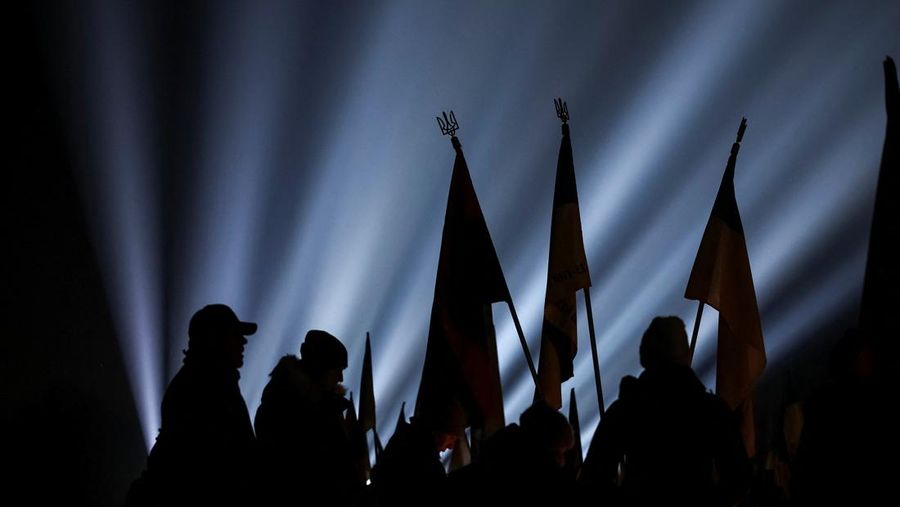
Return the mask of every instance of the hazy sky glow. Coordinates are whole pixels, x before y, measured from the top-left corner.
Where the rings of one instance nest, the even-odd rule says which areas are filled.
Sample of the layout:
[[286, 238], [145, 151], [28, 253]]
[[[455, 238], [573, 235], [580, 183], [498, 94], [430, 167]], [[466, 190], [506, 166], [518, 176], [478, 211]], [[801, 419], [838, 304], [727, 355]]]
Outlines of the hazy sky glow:
[[[260, 328], [248, 345], [240, 385], [253, 415], [269, 372], [281, 354], [297, 352], [306, 329], [323, 328], [341, 338], [351, 351], [346, 386], [357, 392], [366, 331], [371, 331], [378, 416], [386, 440], [402, 401], [414, 405], [424, 352], [453, 153], [433, 118], [443, 110], [454, 109], [472, 178], [535, 360], [538, 356], [555, 166], [561, 133], [551, 99], [561, 95], [568, 103], [606, 402], [615, 400], [620, 376], [638, 371], [638, 337], [654, 315], [674, 313], [692, 325], [697, 304], [683, 299], [684, 288], [741, 116], [749, 123], [737, 165], [735, 185], [757, 291], [770, 366], [788, 360], [801, 343], [815, 338], [823, 317], [858, 305], [885, 119], [881, 62], [887, 53], [900, 58], [900, 3], [893, 1], [842, 2], [720, 1], [648, 2], [219, 2], [167, 12], [157, 6], [96, 0], [65, 19], [69, 52], [57, 55], [58, 92], [65, 104], [71, 144], [80, 155], [77, 171], [148, 447], [156, 437], [162, 392], [181, 362], [189, 316], [204, 304], [223, 301]], [[533, 387], [507, 310], [499, 304], [495, 311], [507, 420], [512, 422], [531, 400]], [[585, 446], [598, 420], [584, 311], [580, 309], [575, 378], [564, 386], [576, 388]], [[696, 363], [705, 382], [713, 386], [715, 311], [705, 313]]]

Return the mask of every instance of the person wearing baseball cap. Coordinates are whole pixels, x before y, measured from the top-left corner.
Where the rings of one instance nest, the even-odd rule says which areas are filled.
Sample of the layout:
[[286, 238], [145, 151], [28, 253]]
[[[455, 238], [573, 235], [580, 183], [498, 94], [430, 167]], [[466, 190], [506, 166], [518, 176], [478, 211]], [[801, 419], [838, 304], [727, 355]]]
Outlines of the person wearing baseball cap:
[[241, 321], [229, 306], [222, 304], [210, 304], [197, 311], [190, 320], [188, 332], [189, 338], [188, 349], [184, 351], [186, 363], [193, 360], [204, 361], [223, 362], [236, 369], [243, 365], [243, 350], [247, 342], [246, 336], [253, 335], [257, 330], [257, 323]]
[[231, 308], [223, 304], [211, 304], [203, 307], [194, 314], [188, 326], [188, 347], [184, 352], [183, 365], [167, 387], [162, 404], [161, 428], [148, 457], [146, 471], [133, 483], [125, 505], [243, 505], [250, 499], [251, 463], [256, 443], [246, 404], [239, 389], [239, 369], [243, 364], [243, 355], [246, 337], [256, 332], [257, 324], [240, 320]]

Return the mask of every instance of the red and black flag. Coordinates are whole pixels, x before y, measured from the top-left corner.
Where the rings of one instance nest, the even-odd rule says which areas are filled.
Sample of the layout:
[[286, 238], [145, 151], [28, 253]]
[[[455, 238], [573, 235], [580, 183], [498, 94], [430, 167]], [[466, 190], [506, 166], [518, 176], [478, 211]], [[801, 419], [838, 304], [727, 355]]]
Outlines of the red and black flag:
[[752, 393], [755, 381], [761, 374], [767, 362], [759, 314], [744, 233], [735, 197], [734, 182], [735, 163], [746, 124], [745, 118], [741, 123], [737, 140], [733, 145], [724, 175], [692, 269], [685, 294], [686, 298], [700, 301], [713, 307], [719, 312], [716, 379], [716, 391], [733, 409], [741, 411], [741, 428], [748, 455], [755, 455], [755, 433], [753, 423]]
[[465, 426], [482, 427], [488, 435], [505, 425], [499, 371], [492, 323], [488, 317], [491, 303], [511, 301], [508, 288], [470, 177], [459, 140], [453, 136], [452, 141], [456, 154], [446, 210], [424, 366], [415, 409], [415, 416], [427, 421], [434, 427], [456, 435]]

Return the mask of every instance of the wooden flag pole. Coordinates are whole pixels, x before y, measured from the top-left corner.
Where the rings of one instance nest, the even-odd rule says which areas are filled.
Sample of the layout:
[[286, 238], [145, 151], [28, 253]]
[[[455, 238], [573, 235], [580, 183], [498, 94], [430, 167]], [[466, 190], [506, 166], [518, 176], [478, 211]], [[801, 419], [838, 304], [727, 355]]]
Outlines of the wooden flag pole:
[[597, 394], [599, 411], [602, 418], [605, 413], [605, 407], [600, 373], [596, 339], [592, 311], [592, 307], [590, 295], [590, 287], [586, 287], [583, 291], [584, 295], [591, 349], [595, 383]]
[[690, 346], [690, 358], [691, 364], [694, 354], [701, 320], [703, 311], [705, 305], [703, 301], [698, 301], [698, 308], [694, 323], [694, 324]]

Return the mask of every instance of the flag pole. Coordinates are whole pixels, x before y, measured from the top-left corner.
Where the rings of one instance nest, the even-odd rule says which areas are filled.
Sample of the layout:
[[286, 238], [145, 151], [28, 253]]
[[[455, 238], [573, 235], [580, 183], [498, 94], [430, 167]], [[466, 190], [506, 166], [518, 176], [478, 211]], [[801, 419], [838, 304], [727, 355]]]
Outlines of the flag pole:
[[698, 336], [700, 324], [705, 303], [702, 301], [698, 301], [698, 306], [697, 313], [695, 318], [691, 340], [690, 345], [690, 359], [691, 363], [694, 356], [695, 348]]
[[[515, 308], [510, 298], [508, 302], [509, 307], [524, 354], [539, 397], [543, 400], [543, 393], [540, 387], [536, 370]], [[460, 128], [453, 111], [442, 113], [443, 119], [436, 116], [442, 135], [450, 135], [452, 144], [455, 149], [460, 149], [460, 143], [455, 133]]]
[[592, 311], [592, 307], [590, 293], [590, 287], [586, 287], [583, 291], [587, 316], [589, 334], [592, 356], [593, 369], [596, 389], [597, 393], [599, 411], [601, 416], [605, 415], [605, 405], [603, 395], [602, 385], [599, 367], [599, 363], [596, 339]]
[[565, 454], [566, 460], [566, 467], [571, 469], [577, 481], [584, 461], [582, 444], [581, 443], [581, 433], [575, 391], [574, 387], [570, 389], [570, 399], [568, 420], [573, 430], [574, 442], [574, 446]]
[[[596, 338], [590, 294], [590, 287], [586, 287], [582, 290], [584, 295], [592, 357], [593, 370], [599, 410], [602, 417], [605, 413], [605, 405], [603, 396], [602, 383], [600, 373]], [[568, 130], [567, 123], [570, 117], [568, 112], [567, 103], [560, 98], [556, 98], [554, 102], [557, 116], [563, 124], [563, 130], [564, 134], [568, 135]]]
[[[597, 389], [597, 406], [600, 407], [601, 418], [606, 411], [606, 405], [603, 401], [603, 383], [600, 378], [600, 360], [597, 354], [597, 335], [594, 331], [594, 310], [591, 304], [591, 287], [584, 287], [584, 309], [587, 314], [588, 324], [588, 334], [591, 344], [591, 361], [594, 366], [594, 384]], [[553, 104], [556, 108], [556, 116], [563, 125], [563, 134], [568, 136], [569, 110], [569, 105], [560, 97], [553, 100]]]
[[[699, 332], [699, 328], [705, 303], [704, 301], [698, 299], [698, 308], [694, 323], [694, 324], [690, 346], [690, 360], [692, 361], [695, 351], [696, 343]], [[732, 156], [735, 156], [746, 130], [747, 124], [746, 119], [743, 116], [737, 132], [735, 142], [732, 147]], [[728, 170], [726, 167], [726, 174]]]
[[514, 305], [511, 300], [508, 303], [513, 320], [531, 375], [533, 379], [538, 397], [542, 400], [545, 398], [539, 382], [538, 377], [521, 325], [516, 311]]

